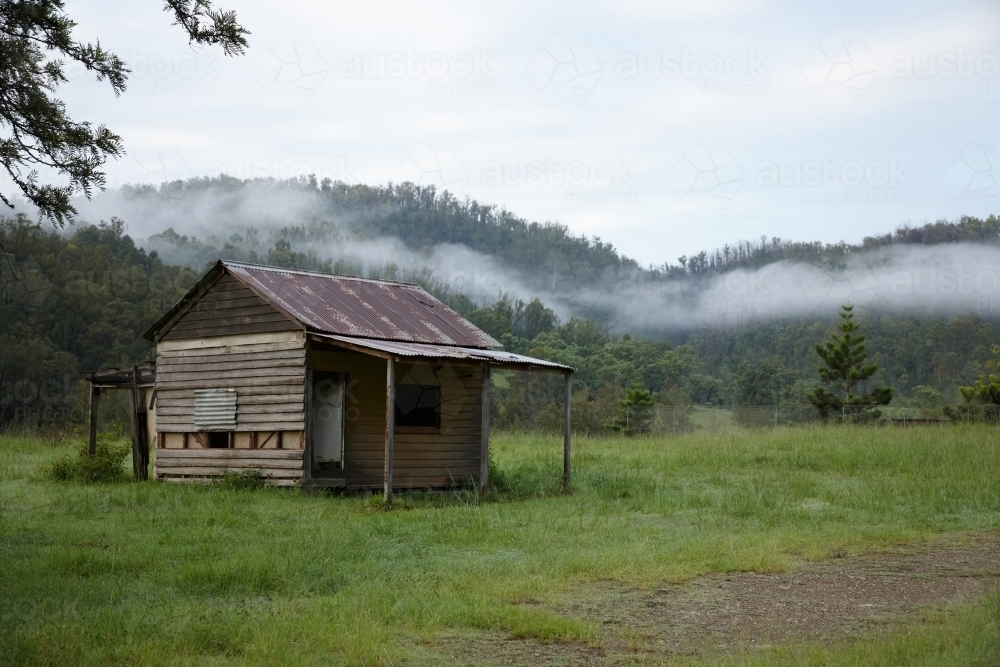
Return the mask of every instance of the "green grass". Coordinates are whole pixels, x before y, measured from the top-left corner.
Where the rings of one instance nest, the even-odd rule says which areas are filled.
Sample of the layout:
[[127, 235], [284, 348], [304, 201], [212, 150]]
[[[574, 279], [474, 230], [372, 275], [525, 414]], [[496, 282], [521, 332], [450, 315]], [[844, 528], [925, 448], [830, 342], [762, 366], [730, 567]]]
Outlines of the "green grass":
[[[641, 587], [715, 571], [782, 571], [799, 559], [875, 551], [892, 544], [922, 541], [942, 532], [997, 530], [1000, 525], [1000, 432], [993, 426], [916, 429], [812, 428], [645, 439], [575, 439], [573, 493], [560, 493], [561, 447], [556, 437], [503, 435], [494, 438], [495, 490], [485, 503], [469, 493], [399, 495], [391, 512], [367, 497], [306, 496], [291, 490], [242, 488], [240, 484], [196, 486], [123, 483], [97, 485], [50, 481], [42, 472], [73, 445], [52, 446], [30, 438], [0, 438], [0, 664], [27, 665], [405, 664], [408, 659], [434, 660], [439, 632], [483, 630], [550, 641], [600, 642], [600, 628], [548, 611], [547, 603], [591, 580], [610, 579]], [[793, 646], [731, 658], [749, 664], [963, 664], [1000, 659], [1000, 598], [983, 601], [869, 641], [832, 646]]]

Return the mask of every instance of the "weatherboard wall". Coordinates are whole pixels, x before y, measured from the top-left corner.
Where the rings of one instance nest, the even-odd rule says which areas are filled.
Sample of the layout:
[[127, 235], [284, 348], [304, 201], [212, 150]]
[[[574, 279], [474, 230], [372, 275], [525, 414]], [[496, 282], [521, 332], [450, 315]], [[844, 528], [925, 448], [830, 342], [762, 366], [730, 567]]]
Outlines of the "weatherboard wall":
[[[398, 383], [413, 382], [441, 387], [441, 429], [396, 427], [394, 438], [394, 487], [399, 488], [417, 488], [461, 485], [478, 480], [480, 473], [482, 420], [481, 405], [481, 368], [419, 363], [397, 363], [396, 378]], [[311, 369], [344, 373], [348, 375], [345, 439], [345, 469], [347, 486], [353, 488], [381, 488], [384, 480], [386, 377], [386, 360], [356, 352], [338, 351], [325, 347], [308, 351], [308, 364]]]
[[[185, 340], [162, 340], [158, 343], [156, 388], [157, 430], [164, 433], [196, 433], [198, 429], [195, 424], [195, 389], [235, 389], [237, 396], [235, 447], [250, 446], [249, 436], [239, 436], [240, 432], [284, 432], [282, 445], [287, 448], [300, 448], [305, 424], [305, 334], [297, 331], [218, 336]], [[264, 444], [265, 438], [257, 438], [256, 447], [278, 447], [274, 438]], [[175, 437], [166, 437], [164, 447], [174, 448], [181, 442]]]
[[185, 311], [160, 335], [159, 340], [186, 340], [218, 336], [302, 330], [302, 325], [294, 321], [259, 296], [233, 276], [225, 273], [216, 281]]

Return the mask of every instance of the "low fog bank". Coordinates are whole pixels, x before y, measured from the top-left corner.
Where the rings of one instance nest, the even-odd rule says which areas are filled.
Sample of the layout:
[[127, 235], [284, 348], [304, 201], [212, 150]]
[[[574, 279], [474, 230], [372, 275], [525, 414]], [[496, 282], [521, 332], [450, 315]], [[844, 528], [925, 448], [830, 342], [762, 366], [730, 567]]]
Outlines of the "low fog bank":
[[876, 309], [931, 316], [973, 313], [985, 317], [1000, 316], [1000, 247], [974, 244], [943, 244], [926, 246], [895, 246], [854, 255], [841, 267], [827, 267], [783, 261], [773, 263], [756, 270], [738, 269], [698, 281], [689, 279], [649, 285], [626, 294], [599, 296], [600, 304], [617, 311], [622, 322], [648, 330], [690, 328], [705, 325], [752, 323], [794, 317], [829, 317], [843, 304], [853, 304], [861, 310]]
[[[126, 222], [130, 233], [145, 249], [157, 251], [166, 262], [184, 264], [199, 270], [218, 257], [255, 258], [264, 264], [280, 239], [288, 240], [290, 253], [302, 253], [341, 272], [422, 282], [450, 294], [463, 294], [482, 307], [504, 297], [528, 301], [537, 296], [564, 321], [573, 315], [596, 317], [613, 330], [656, 332], [711, 326], [748, 324], [792, 317], [828, 318], [843, 304], [924, 315], [954, 315], [971, 312], [985, 317], [1000, 315], [1000, 246], [971, 244], [897, 245], [850, 255], [842, 266], [822, 266], [782, 261], [755, 270], [739, 269], [698, 278], [662, 278], [640, 271], [599, 280], [551, 280], [550, 284], [529, 283], [522, 273], [494, 257], [460, 245], [445, 243], [417, 250], [391, 237], [371, 238], [358, 232], [357, 220], [335, 216], [315, 190], [265, 182], [229, 190], [217, 187], [205, 190], [113, 191], [79, 203], [80, 219], [91, 222], [118, 217]], [[574, 275], [573, 261], [563, 258], [563, 274]], [[364, 215], [387, 215], [392, 209], [367, 211]]]
[[[289, 241], [292, 253], [304, 253], [317, 262], [329, 262], [336, 272], [424, 283], [454, 294], [463, 294], [479, 306], [491, 305], [501, 298], [525, 300], [550, 296], [528, 286], [514, 271], [495, 258], [461, 245], [445, 243], [417, 250], [392, 237], [370, 238], [358, 232], [358, 215], [332, 214], [322, 196], [312, 188], [293, 189], [285, 182], [256, 181], [229, 190], [216, 186], [206, 190], [153, 191], [124, 189], [102, 193], [90, 201], [79, 202], [79, 220], [93, 223], [115, 217], [123, 219], [136, 242], [148, 251], [156, 251], [166, 263], [187, 265], [199, 271], [218, 258], [253, 259], [263, 264], [280, 239]], [[574, 313], [563, 303], [547, 304], [564, 320]], [[387, 214], [391, 209], [385, 206], [383, 210], [369, 208], [363, 216]]]

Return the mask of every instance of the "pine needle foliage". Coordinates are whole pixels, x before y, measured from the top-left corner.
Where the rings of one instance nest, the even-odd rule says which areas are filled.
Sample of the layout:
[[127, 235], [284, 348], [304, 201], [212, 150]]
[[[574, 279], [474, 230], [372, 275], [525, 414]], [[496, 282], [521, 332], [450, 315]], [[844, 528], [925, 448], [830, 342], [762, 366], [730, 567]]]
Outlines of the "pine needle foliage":
[[[74, 120], [67, 113], [65, 104], [53, 96], [59, 85], [66, 83], [65, 62], [74, 61], [96, 76], [98, 81], [108, 80], [116, 97], [125, 91], [129, 71], [123, 59], [102, 47], [99, 41], [92, 44], [75, 41], [73, 31], [77, 24], [67, 15], [63, 0], [0, 1], [0, 162], [16, 188], [39, 211], [39, 219], [45, 218], [58, 228], [72, 222], [77, 212], [70, 198], [77, 192], [91, 198], [94, 189], [103, 190], [107, 184], [103, 167], [108, 158], [119, 158], [125, 153], [121, 137], [102, 124]], [[246, 46], [248, 32], [239, 25], [233, 12], [214, 9], [209, 0], [166, 0], [164, 8], [187, 33], [192, 45], [220, 45], [227, 55], [241, 54]], [[39, 182], [39, 169], [51, 169], [68, 180], [64, 186]], [[14, 209], [14, 194], [0, 191], [0, 202]]]
[[[823, 385], [831, 386], [834, 391], [819, 386], [807, 394], [808, 400], [825, 416], [837, 411], [843, 411], [845, 407], [868, 407], [888, 404], [892, 398], [892, 388], [878, 387], [866, 393], [856, 393], [857, 387], [871, 378], [878, 369], [876, 364], [868, 362], [868, 356], [865, 344], [866, 336], [861, 332], [859, 324], [854, 321], [853, 305], [843, 305], [839, 314], [842, 321], [838, 326], [839, 333], [833, 333], [826, 342], [815, 346], [815, 351], [825, 364], [817, 369]], [[852, 414], [860, 412], [854, 408]]]

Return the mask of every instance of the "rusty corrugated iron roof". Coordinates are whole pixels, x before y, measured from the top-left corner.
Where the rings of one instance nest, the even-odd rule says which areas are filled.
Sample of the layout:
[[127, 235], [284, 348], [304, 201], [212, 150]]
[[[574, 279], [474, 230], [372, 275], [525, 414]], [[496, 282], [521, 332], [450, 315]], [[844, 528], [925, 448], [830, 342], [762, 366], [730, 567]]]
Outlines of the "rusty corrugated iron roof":
[[371, 351], [386, 356], [409, 358], [417, 358], [448, 361], [468, 361], [482, 363], [488, 363], [492, 366], [523, 370], [550, 370], [555, 372], [568, 373], [574, 372], [572, 368], [561, 364], [504, 351], [396, 341], [377, 340], [335, 335], [314, 335], [313, 339], [327, 342], [359, 351]]
[[501, 347], [497, 341], [417, 285], [223, 261], [225, 269], [274, 305], [313, 331], [354, 337], [475, 348]]

